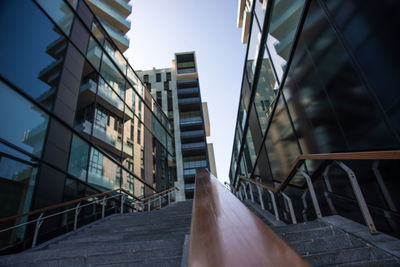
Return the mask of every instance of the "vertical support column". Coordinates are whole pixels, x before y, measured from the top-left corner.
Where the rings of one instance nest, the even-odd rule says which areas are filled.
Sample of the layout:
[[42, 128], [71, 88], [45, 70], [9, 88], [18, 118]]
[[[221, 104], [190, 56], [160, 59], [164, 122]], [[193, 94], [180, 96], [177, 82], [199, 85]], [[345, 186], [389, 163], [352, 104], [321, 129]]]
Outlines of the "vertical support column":
[[43, 222], [42, 216], [43, 218], [44, 213], [41, 213], [36, 222], [32, 244], [32, 248], [34, 248], [36, 245], [38, 234], [40, 228]]
[[124, 208], [125, 195], [121, 194], [121, 203], [120, 212], [122, 215]]
[[151, 204], [151, 200], [149, 199], [147, 203], [148, 205], [147, 204], [148, 208], [148, 212], [149, 212], [151, 207], [150, 208]]
[[168, 194], [168, 206], [170, 203], [170, 199], [171, 191], [169, 191]]
[[248, 196], [246, 190], [246, 184], [242, 182], [241, 183], [244, 191], [245, 199], [248, 200]]
[[377, 160], [375, 160], [372, 165], [372, 169], [377, 180], [379, 186], [386, 202], [387, 202], [389, 208], [393, 211], [398, 212], [398, 210], [394, 203], [388, 190], [384, 182], [378, 167], [379, 167], [379, 161]]
[[292, 223], [294, 224], [298, 223], [297, 222], [294, 211], [291, 199], [290, 200], [290, 196], [289, 198], [285, 193], [281, 192], [282, 195], [286, 201], [289, 207], [289, 211], [291, 216]]
[[104, 196], [102, 202], [102, 218], [104, 218], [105, 214], [106, 199], [106, 196]]
[[248, 186], [249, 184], [250, 196], [251, 202], [254, 203], [254, 199], [252, 187], [252, 185], [249, 181]]
[[273, 206], [274, 211], [277, 222], [278, 221], [280, 220], [279, 218], [279, 214], [277, 208], [275, 197], [274, 193], [270, 190], [267, 190], [270, 195]]
[[265, 210], [264, 204], [262, 196], [262, 190], [260, 186], [258, 185], [256, 185], [258, 191], [259, 199], [262, 211], [263, 210]]
[[307, 211], [308, 207], [307, 202], [305, 198], [306, 198], [306, 195], [308, 191], [306, 189], [302, 195], [301, 200], [302, 198], [303, 208], [304, 206], [302, 213], [304, 221], [308, 221], [307, 215]]
[[359, 206], [363, 215], [365, 222], [369, 229], [371, 234], [376, 234], [378, 233], [376, 229], [375, 225], [371, 216], [364, 198], [362, 193], [355, 175], [353, 171], [346, 165], [342, 162], [340, 161], [336, 161], [336, 162], [347, 174], [354, 192]]
[[302, 174], [306, 181], [310, 195], [311, 199], [313, 203], [314, 208], [317, 218], [321, 218], [322, 216], [318, 201], [316, 196], [312, 181], [310, 176], [304, 171], [300, 169], [297, 170]]
[[331, 198], [329, 194], [330, 193], [332, 193], [332, 187], [330, 183], [328, 173], [329, 173], [330, 165], [327, 165], [325, 169], [323, 175], [323, 176], [327, 190], [329, 192], [325, 192], [324, 194], [327, 201], [327, 202], [332, 214], [337, 214], [337, 212], [334, 206]]
[[74, 222], [74, 230], [78, 229], [77, 228], [77, 222], [78, 216], [80, 212], [80, 207], [81, 203], [78, 203], [75, 209]]

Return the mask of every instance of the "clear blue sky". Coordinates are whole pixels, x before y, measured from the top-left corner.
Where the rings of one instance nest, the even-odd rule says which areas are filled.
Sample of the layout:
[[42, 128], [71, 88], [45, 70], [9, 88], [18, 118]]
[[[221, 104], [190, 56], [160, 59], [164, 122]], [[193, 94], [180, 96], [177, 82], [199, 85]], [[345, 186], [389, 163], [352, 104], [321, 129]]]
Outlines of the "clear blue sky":
[[232, 150], [234, 130], [236, 119], [246, 46], [241, 43], [241, 29], [236, 27], [237, 13], [237, 0], [132, 0], [133, 9], [131, 17], [132, 28], [128, 35], [130, 39], [130, 48], [124, 53], [135, 70], [146, 70], [155, 68], [165, 68], [170, 66], [176, 52], [196, 51], [196, 55], [202, 99], [208, 103], [211, 127], [211, 135], [207, 141], [214, 143], [214, 147], [218, 178], [222, 181], [228, 181], [230, 159]]

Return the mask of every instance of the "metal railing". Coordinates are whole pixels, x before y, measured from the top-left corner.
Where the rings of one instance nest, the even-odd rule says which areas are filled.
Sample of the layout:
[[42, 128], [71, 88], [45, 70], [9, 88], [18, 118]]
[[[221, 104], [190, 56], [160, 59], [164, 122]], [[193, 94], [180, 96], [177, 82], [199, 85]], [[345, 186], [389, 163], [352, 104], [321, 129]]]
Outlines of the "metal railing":
[[378, 168], [379, 160], [400, 160], [400, 150], [394, 151], [383, 151], [365, 152], [343, 153], [319, 154], [305, 154], [298, 156], [292, 167], [288, 173], [277, 186], [268, 185], [256, 180], [240, 176], [236, 182], [237, 186], [230, 185], [232, 190], [240, 200], [249, 199], [247, 192], [247, 187], [249, 187], [250, 199], [254, 203], [254, 194], [252, 186], [256, 186], [261, 209], [265, 211], [262, 190], [266, 190], [269, 195], [270, 201], [276, 220], [280, 221], [276, 197], [282, 196], [285, 208], [293, 224], [297, 223], [296, 217], [291, 198], [286, 194], [283, 191], [289, 187], [296, 187], [290, 183], [297, 173], [301, 174], [304, 179], [306, 188], [301, 196], [304, 208], [302, 212], [304, 215], [307, 209], [306, 194], [309, 193], [315, 214], [317, 218], [323, 217], [319, 203], [311, 177], [306, 170], [300, 169], [306, 160], [318, 160], [327, 163], [319, 165], [324, 168], [322, 174], [327, 192], [325, 195], [330, 210], [335, 210], [332, 202], [328, 195], [332, 193], [332, 189], [328, 174], [330, 168], [334, 163], [338, 166], [345, 172], [356, 199], [357, 204], [365, 223], [368, 227], [372, 235], [378, 233], [376, 227], [354, 171], [342, 161], [347, 160], [374, 160], [372, 169], [384, 198], [388, 204], [389, 208], [393, 211], [397, 210], [383, 181]]
[[[73, 212], [74, 216], [73, 223], [73, 230], [78, 229], [78, 217], [83, 207], [93, 206], [93, 210], [97, 204], [101, 205], [101, 219], [105, 217], [107, 201], [113, 199], [120, 203], [119, 213], [124, 213], [124, 211], [133, 212], [143, 212], [147, 206], [147, 211], [161, 208], [163, 204], [168, 205], [175, 200], [175, 191], [180, 189], [173, 187], [143, 199], [138, 198], [125, 189], [121, 188], [101, 193], [54, 205], [29, 212], [5, 218], [0, 219], [0, 223], [8, 223], [26, 217], [38, 215], [35, 219], [2, 229], [0, 230], [0, 234], [35, 223], [31, 247], [33, 248], [36, 246], [40, 230], [42, 225], [45, 220], [61, 215], [66, 216], [68, 212]], [[58, 209], [66, 207], [75, 204], [74, 208], [70, 208], [47, 215], [44, 214], [47, 212], [53, 212]], [[89, 201], [89, 203], [82, 204], [87, 201]]]

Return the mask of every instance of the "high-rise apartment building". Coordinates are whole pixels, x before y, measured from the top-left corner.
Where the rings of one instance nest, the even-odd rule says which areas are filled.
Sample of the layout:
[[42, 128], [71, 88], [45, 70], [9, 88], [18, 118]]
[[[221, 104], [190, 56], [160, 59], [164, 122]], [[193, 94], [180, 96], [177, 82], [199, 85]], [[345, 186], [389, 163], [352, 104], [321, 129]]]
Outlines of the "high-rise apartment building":
[[215, 162], [213, 148], [213, 144], [207, 144], [206, 136], [210, 136], [210, 129], [207, 104], [206, 102], [202, 103], [201, 98], [197, 66], [194, 52], [176, 53], [171, 68], [156, 69], [144, 71], [138, 71], [138, 74], [168, 117], [173, 127], [175, 149], [177, 180], [174, 184], [181, 190], [177, 193], [180, 199], [191, 198], [193, 197], [195, 169], [201, 167], [209, 168], [216, 176]]
[[[334, 153], [396, 150], [400, 148], [400, 94], [398, 90], [399, 80], [399, 40], [392, 37], [397, 35], [398, 16], [400, 12], [400, 3], [396, 1], [385, 1], [379, 2], [359, 0], [347, 1], [334, 1], [306, 0], [292, 1], [240, 0], [237, 26], [243, 28], [242, 42], [247, 44], [247, 48], [230, 169], [230, 183], [238, 187], [240, 176], [251, 178], [275, 188], [289, 175], [294, 176], [284, 193], [292, 199], [296, 221], [305, 221], [317, 217], [312, 209], [313, 203], [308, 192], [305, 176], [311, 176], [323, 215], [338, 214], [363, 223], [366, 212], [364, 207], [362, 216], [358, 203], [363, 195], [372, 218], [378, 230], [400, 236], [400, 201], [397, 177], [399, 172], [398, 160], [357, 160], [358, 155], [354, 155], [354, 160], [306, 160], [300, 169], [293, 168], [299, 155], [325, 154], [328, 159]], [[278, 208], [282, 219], [290, 221], [291, 214], [285, 206], [288, 201], [278, 194]], [[355, 179], [350, 183], [348, 178], [356, 176], [362, 194], [353, 190]], [[254, 194], [259, 194], [254, 186]], [[274, 213], [270, 203], [269, 210]]]
[[129, 41], [125, 35], [131, 27], [127, 17], [132, 11], [128, 0], [34, 0], [8, 0], [0, 2], [0, 21], [3, 37], [0, 42], [0, 126], [0, 198], [3, 204], [0, 209], [0, 217], [7, 217], [65, 201], [121, 187], [140, 197], [171, 187], [175, 181], [171, 126], [161, 107], [142, 83], [122, 53], [129, 47]]

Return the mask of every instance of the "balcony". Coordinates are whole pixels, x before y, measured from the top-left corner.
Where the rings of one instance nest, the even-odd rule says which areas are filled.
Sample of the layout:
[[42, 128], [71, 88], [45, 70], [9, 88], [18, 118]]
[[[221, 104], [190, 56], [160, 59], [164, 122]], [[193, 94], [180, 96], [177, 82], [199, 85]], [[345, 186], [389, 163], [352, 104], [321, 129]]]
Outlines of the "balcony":
[[124, 15], [124, 16], [128, 16], [130, 15], [132, 11], [132, 7], [130, 4], [123, 0], [105, 0], [105, 2], [111, 6], [120, 13]]
[[203, 123], [203, 121], [201, 117], [193, 117], [191, 118], [186, 118], [180, 119], [180, 126], [187, 126], [198, 125]]
[[113, 40], [121, 51], [121, 52], [125, 52], [129, 47], [129, 38], [112, 26], [104, 21], [100, 19], [100, 21], [102, 25]]
[[126, 34], [126, 32], [130, 30], [131, 22], [125, 17], [119, 13], [112, 7], [104, 1], [102, 0], [87, 0], [87, 2], [90, 7], [95, 14], [104, 20], [112, 26], [119, 30], [124, 34]]
[[202, 137], [204, 138], [205, 135], [204, 130], [196, 130], [192, 131], [181, 131], [181, 139], [186, 139]]
[[193, 97], [195, 97], [199, 95], [199, 88], [197, 87], [193, 87], [195, 88], [191, 88], [179, 89], [178, 92], [178, 96]]
[[182, 151], [197, 150], [203, 150], [207, 147], [206, 146], [205, 142], [198, 142], [194, 143], [182, 144], [181, 149], [182, 147]]
[[200, 97], [193, 97], [191, 98], [187, 98], [179, 99], [178, 102], [179, 105], [184, 105], [195, 104], [199, 104], [200, 102]]
[[183, 164], [184, 168], [192, 168], [207, 167], [207, 161], [205, 160], [200, 160], [198, 161], [192, 161], [184, 162]]

